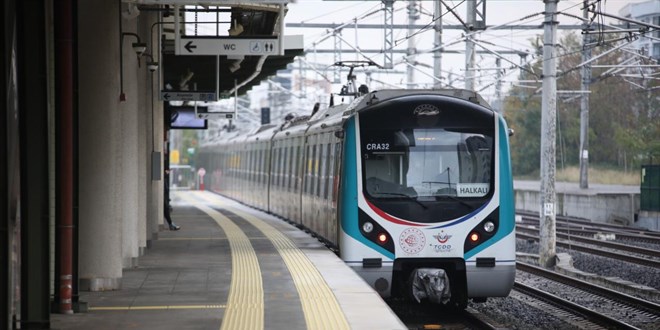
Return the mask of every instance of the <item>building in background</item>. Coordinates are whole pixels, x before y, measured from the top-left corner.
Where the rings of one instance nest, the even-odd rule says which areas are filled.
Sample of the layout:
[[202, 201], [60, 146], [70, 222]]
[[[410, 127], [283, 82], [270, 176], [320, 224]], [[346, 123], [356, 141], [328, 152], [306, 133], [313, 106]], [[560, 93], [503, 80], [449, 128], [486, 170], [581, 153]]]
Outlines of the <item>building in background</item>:
[[[644, 2], [626, 4], [619, 12], [621, 16], [629, 18], [653, 25], [660, 26], [660, 0], [652, 0]], [[635, 44], [636, 47], [644, 50], [644, 53], [660, 61], [660, 30], [655, 30], [651, 29], [652, 32], [649, 33], [647, 37], [642, 37], [637, 40]]]

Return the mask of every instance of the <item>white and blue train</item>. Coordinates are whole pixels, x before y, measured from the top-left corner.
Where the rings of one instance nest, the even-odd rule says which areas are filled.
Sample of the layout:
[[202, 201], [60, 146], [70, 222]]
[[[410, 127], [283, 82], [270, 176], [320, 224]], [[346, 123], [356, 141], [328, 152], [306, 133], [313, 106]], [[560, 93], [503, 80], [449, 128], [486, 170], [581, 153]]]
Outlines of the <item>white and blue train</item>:
[[503, 117], [492, 110], [478, 94], [463, 90], [383, 90], [363, 94], [350, 103], [320, 109], [309, 116], [294, 118], [279, 126], [266, 125], [251, 133], [201, 147], [198, 161], [207, 171], [206, 188], [283, 218], [312, 232], [336, 248], [340, 257], [384, 297], [411, 296], [419, 301], [426, 299], [464, 309], [468, 300], [483, 301], [488, 297], [507, 296], [513, 285], [515, 274], [515, 241], [514, 202], [507, 127]]

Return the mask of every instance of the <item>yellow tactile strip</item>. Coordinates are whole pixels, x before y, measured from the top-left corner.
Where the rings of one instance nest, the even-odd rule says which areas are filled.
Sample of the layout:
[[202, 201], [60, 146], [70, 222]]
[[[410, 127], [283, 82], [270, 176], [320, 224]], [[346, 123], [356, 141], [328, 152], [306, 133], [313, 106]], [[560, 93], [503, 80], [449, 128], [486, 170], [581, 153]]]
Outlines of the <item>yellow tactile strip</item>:
[[232, 259], [232, 275], [228, 299], [222, 323], [221, 329], [264, 329], [264, 299], [263, 286], [260, 268], [256, 254], [249, 239], [241, 229], [229, 219], [220, 213], [207, 206], [198, 203], [186, 194], [178, 195], [213, 218], [224, 231], [229, 241]]
[[[263, 221], [248, 213], [232, 208], [231, 212], [237, 214], [257, 228], [269, 239], [276, 248], [287, 266], [299, 294], [308, 329], [350, 329], [346, 319], [335, 296], [317, 269], [307, 257], [289, 238], [273, 227]], [[220, 199], [208, 194], [192, 192], [197, 196], [215, 204], [227, 208]]]

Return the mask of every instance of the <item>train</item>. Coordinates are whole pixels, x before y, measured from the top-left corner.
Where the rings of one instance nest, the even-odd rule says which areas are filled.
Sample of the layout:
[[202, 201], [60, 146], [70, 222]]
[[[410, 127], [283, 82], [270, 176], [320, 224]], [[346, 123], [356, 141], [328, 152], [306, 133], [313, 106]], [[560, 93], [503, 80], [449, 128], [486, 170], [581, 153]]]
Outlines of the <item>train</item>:
[[515, 236], [514, 199], [509, 147], [509, 130], [503, 117], [492, 109], [478, 93], [458, 89], [436, 90], [392, 90], [357, 93], [351, 102], [319, 108], [318, 103], [310, 115], [289, 118], [281, 125], [264, 125], [250, 132], [200, 146], [197, 163], [206, 170], [205, 185], [206, 189], [282, 218], [308, 231], [335, 249], [340, 258], [366, 281], [384, 298], [410, 298], [419, 302], [428, 301], [462, 309], [471, 300], [483, 303], [488, 297], [506, 297], [512, 288], [515, 275]]

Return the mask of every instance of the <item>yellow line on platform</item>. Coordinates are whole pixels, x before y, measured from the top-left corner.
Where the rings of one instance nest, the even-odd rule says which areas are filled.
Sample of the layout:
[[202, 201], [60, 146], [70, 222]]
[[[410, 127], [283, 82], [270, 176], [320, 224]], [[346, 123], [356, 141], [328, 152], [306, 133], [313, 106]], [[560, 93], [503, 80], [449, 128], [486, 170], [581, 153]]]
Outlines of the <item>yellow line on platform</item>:
[[183, 199], [207, 214], [223, 229], [229, 241], [232, 259], [232, 276], [226, 310], [223, 317], [221, 329], [256, 329], [260, 330], [264, 328], [264, 299], [262, 275], [256, 254], [249, 239], [241, 229], [232, 221], [217, 211], [194, 200], [189, 194], [178, 194]]
[[223, 309], [227, 306], [223, 304], [216, 304], [214, 305], [177, 305], [155, 306], [109, 306], [89, 307], [89, 310], [94, 311], [113, 311], [136, 310], [160, 310], [193, 309]]
[[[248, 213], [232, 208], [232, 212], [240, 216], [264, 233], [271, 241], [283, 259], [292, 277], [300, 298], [308, 329], [351, 329], [334, 294], [318, 270], [304, 253], [285, 235], [264, 221]], [[227, 208], [226, 204], [219, 198], [209, 194], [197, 192], [192, 192], [197, 196], [221, 206]]]

